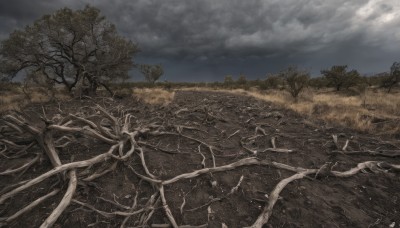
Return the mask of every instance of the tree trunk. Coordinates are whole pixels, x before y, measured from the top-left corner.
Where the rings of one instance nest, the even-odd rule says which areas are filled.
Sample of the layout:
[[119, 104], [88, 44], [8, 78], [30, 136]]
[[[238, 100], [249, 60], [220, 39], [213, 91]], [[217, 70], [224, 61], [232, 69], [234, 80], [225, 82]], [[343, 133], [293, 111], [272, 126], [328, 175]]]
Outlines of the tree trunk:
[[105, 83], [99, 82], [99, 84], [103, 86], [110, 94], [112, 97], [114, 95], [113, 92]]

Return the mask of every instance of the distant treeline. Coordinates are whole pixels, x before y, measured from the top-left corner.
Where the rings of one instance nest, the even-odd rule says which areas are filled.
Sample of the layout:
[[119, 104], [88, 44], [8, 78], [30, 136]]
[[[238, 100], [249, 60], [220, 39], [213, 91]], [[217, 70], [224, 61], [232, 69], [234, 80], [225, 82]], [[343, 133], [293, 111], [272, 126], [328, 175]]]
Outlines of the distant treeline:
[[[117, 88], [149, 88], [162, 87], [166, 89], [176, 88], [199, 87], [219, 88], [236, 89], [248, 89], [255, 87], [261, 90], [274, 89], [285, 89], [285, 79], [279, 74], [269, 74], [263, 79], [250, 80], [244, 75], [240, 75], [236, 80], [232, 75], [225, 76], [224, 82], [168, 82], [168, 81], [152, 83], [146, 82], [133, 82], [113, 83], [110, 87]], [[356, 76], [343, 81], [340, 89], [346, 89], [355, 86], [363, 84], [368, 87], [389, 88], [391, 77], [389, 73], [382, 73], [371, 76]], [[318, 77], [310, 77], [307, 81], [307, 86], [317, 89], [326, 88], [337, 88], [337, 84], [334, 83], [335, 81], [323, 75]]]

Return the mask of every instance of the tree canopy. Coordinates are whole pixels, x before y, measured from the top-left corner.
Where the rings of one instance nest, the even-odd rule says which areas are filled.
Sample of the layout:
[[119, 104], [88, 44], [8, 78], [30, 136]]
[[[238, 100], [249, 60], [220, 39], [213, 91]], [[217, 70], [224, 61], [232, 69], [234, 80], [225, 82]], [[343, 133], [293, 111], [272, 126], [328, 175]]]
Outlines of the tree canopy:
[[383, 86], [388, 88], [388, 92], [392, 91], [391, 90], [395, 85], [400, 83], [400, 62], [394, 62], [391, 67], [390, 69], [390, 73], [386, 79], [384, 80], [383, 84], [384, 84]]
[[74, 11], [68, 8], [63, 8], [50, 15], [45, 15], [30, 25], [21, 30], [17, 30], [10, 34], [9, 38], [2, 42], [0, 50], [0, 72], [10, 78], [14, 77], [23, 70], [29, 75], [40, 75], [50, 82], [64, 85], [71, 93], [75, 87], [77, 91], [85, 91], [89, 93], [95, 93], [98, 86], [102, 85], [108, 89], [107, 82], [118, 79], [127, 79], [129, 68], [133, 67], [133, 56], [138, 50], [137, 45], [117, 34], [115, 26], [108, 21], [101, 15], [99, 10], [87, 5], [83, 10]]
[[359, 73], [355, 70], [347, 71], [347, 65], [335, 65], [337, 66], [332, 66], [331, 69], [327, 70], [322, 70], [321, 72], [326, 78], [330, 86], [334, 86], [338, 92], [343, 87], [347, 88], [353, 86], [357, 84], [360, 78], [360, 77]]
[[143, 64], [138, 67], [144, 76], [147, 82], [154, 83], [163, 75], [164, 71], [161, 65], [155, 65]]
[[308, 72], [304, 70], [301, 70], [296, 67], [288, 67], [287, 69], [281, 72], [280, 72], [279, 76], [283, 79], [286, 85], [287, 90], [295, 100], [296, 102], [298, 96], [303, 89], [308, 85], [308, 82], [310, 77]]

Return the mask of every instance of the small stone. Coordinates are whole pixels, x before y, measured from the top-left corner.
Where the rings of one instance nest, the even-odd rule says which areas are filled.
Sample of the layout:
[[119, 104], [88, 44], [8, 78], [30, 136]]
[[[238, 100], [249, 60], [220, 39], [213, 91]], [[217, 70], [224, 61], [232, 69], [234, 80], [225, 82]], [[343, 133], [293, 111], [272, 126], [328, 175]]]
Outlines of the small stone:
[[395, 222], [391, 223], [389, 226], [390, 228], [394, 228], [396, 224]]

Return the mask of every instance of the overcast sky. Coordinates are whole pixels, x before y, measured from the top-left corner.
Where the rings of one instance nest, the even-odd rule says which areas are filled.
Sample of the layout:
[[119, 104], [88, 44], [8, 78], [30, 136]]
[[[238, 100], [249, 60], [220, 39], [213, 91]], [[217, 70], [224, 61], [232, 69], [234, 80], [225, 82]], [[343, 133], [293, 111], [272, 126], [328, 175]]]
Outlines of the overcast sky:
[[[42, 15], [51, 13], [62, 7], [80, 9], [89, 4], [100, 9], [110, 22], [115, 24], [120, 33], [138, 44], [142, 52], [135, 57], [135, 62], [142, 63], [162, 64], [166, 72], [162, 80], [177, 81], [212, 81], [223, 80], [225, 75], [232, 75], [237, 78], [240, 73], [252, 79], [258, 78], [263, 79], [268, 72], [276, 72], [290, 65], [297, 65], [311, 71], [313, 75], [317, 75], [321, 69], [340, 64], [347, 64], [350, 68], [359, 70], [363, 75], [388, 71], [393, 61], [400, 61], [400, 0], [394, 0], [181, 0], [70, 0], [66, 1], [58, 0], [0, 0], [0, 39], [4, 39], [14, 30], [32, 23]], [[131, 74], [137, 80], [143, 77], [136, 71]]]

